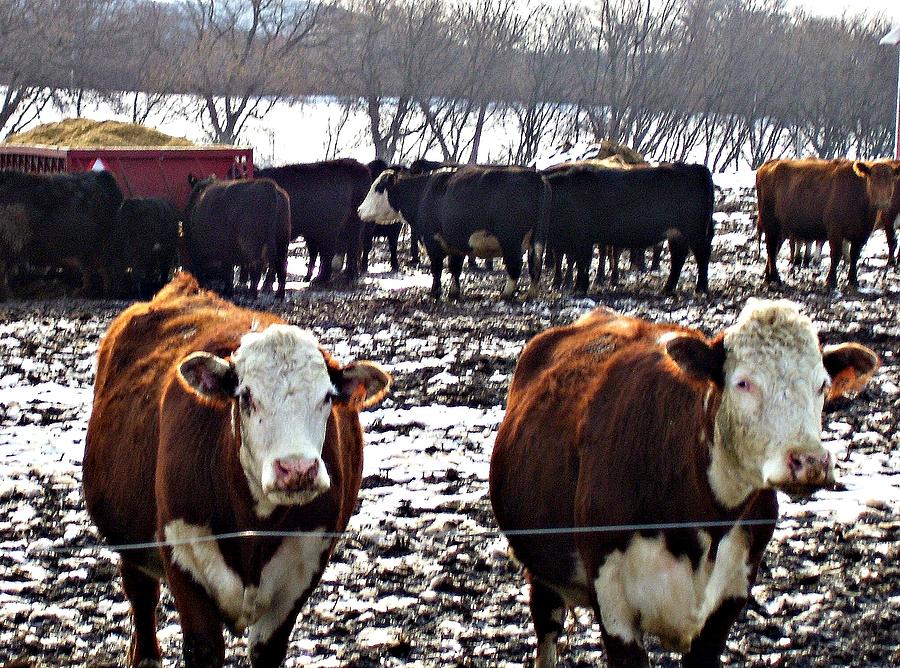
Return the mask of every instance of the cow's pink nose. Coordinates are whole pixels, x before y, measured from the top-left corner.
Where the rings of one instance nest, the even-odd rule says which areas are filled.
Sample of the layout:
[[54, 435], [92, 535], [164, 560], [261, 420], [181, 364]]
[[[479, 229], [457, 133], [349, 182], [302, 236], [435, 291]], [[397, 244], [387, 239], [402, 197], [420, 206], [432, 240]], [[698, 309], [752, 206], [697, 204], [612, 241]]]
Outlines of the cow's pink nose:
[[304, 491], [313, 487], [319, 471], [319, 459], [287, 458], [274, 460], [275, 486], [280, 490], [286, 492]]
[[833, 481], [833, 470], [830, 452], [826, 451], [822, 453], [790, 452], [787, 457], [788, 468], [795, 483], [814, 486], [824, 485]]

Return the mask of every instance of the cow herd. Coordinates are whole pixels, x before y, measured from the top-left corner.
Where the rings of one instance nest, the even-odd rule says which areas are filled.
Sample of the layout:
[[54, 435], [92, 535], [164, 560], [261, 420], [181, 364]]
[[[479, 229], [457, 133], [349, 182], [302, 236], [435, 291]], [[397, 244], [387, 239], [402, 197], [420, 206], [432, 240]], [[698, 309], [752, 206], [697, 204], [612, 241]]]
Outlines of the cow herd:
[[[745, 604], [779, 513], [775, 490], [801, 492], [834, 484], [834, 462], [820, 439], [823, 405], [863, 386], [880, 364], [875, 352], [854, 342], [822, 347], [812, 323], [791, 301], [750, 300], [734, 324], [712, 337], [672, 323], [654, 323], [599, 308], [574, 323], [540, 333], [527, 344], [518, 359], [490, 463], [489, 492], [496, 520], [528, 580], [538, 668], [557, 666], [557, 647], [568, 608], [589, 607], [596, 613], [610, 666], [649, 666], [643, 635], [654, 634], [670, 650], [681, 652], [685, 666], [718, 666], [730, 629]], [[281, 666], [297, 616], [315, 588], [355, 508], [362, 478], [364, 440], [358, 412], [381, 402], [393, 379], [374, 362], [339, 363], [310, 333], [270, 313], [241, 308], [202, 288], [190, 274], [181, 272], [149, 301], [132, 304], [113, 321], [99, 347], [93, 405], [86, 437], [83, 477], [86, 508], [103, 536], [121, 553], [119, 572], [133, 621], [127, 666], [161, 665], [156, 619], [162, 578], [167, 582], [179, 614], [186, 667], [224, 665], [224, 628], [247, 634], [251, 666]]]
[[[366, 271], [373, 238], [382, 235], [389, 241], [392, 271], [399, 269], [397, 244], [402, 224], [410, 226], [412, 264], [418, 264], [419, 244], [427, 251], [433, 281], [430, 295], [439, 298], [445, 258], [451, 275], [450, 297], [459, 297], [464, 257], [502, 258], [508, 276], [500, 296], [513, 298], [527, 256], [531, 297], [538, 292], [545, 255], [555, 270], [554, 286], [561, 284], [560, 265], [567, 258], [577, 294], [588, 291], [590, 265], [597, 246], [601, 248], [597, 279], [604, 277], [605, 258], [610, 257], [615, 283], [619, 251], [629, 249], [634, 259], [653, 246], [656, 267], [663, 242], [667, 242], [671, 261], [664, 291], [673, 292], [689, 252], [697, 263], [697, 291], [706, 291], [714, 234], [714, 186], [707, 167], [687, 164], [625, 165], [614, 160], [563, 163], [541, 170], [520, 167], [441, 164], [420, 160], [407, 167], [343, 159], [257, 170], [256, 178], [235, 183], [190, 177], [193, 190], [186, 211], [180, 212], [160, 199], [124, 199], [115, 179], [108, 173], [37, 175], [14, 172], [0, 172], [0, 298], [35, 277], [68, 276], [78, 295], [121, 298], [148, 297], [168, 281], [178, 265], [192, 272], [202, 284], [231, 295], [236, 280], [255, 296], [261, 282], [266, 292], [278, 285], [276, 296], [284, 297], [288, 243], [302, 236], [309, 254], [307, 277], [316, 286], [329, 284], [338, 270], [349, 284]], [[857, 263], [863, 246], [876, 226], [883, 227], [888, 239], [890, 264], [895, 263], [895, 226], [900, 214], [899, 161], [773, 160], [757, 170], [758, 231], [767, 241], [766, 283], [781, 283], [775, 260], [783, 243], [830, 242], [831, 265], [826, 284], [836, 288], [838, 267], [848, 246], [850, 287], [857, 285]]]

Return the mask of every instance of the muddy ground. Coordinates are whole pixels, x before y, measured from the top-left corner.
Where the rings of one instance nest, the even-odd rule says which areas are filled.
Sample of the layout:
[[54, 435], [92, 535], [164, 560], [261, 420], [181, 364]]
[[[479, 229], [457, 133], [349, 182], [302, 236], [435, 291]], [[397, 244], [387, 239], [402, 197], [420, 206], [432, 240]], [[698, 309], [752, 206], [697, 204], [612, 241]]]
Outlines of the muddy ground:
[[[405, 266], [400, 277], [384, 275], [383, 252], [371, 278], [353, 291], [310, 291], [297, 282], [284, 304], [261, 303], [311, 330], [341, 359], [366, 358], [384, 363], [396, 375], [392, 395], [380, 408], [364, 416], [368, 434], [366, 473], [358, 513], [294, 631], [287, 666], [485, 666], [526, 664], [534, 649], [522, 576], [498, 536], [486, 495], [487, 462], [516, 358], [526, 340], [549, 326], [570, 322], [597, 304], [656, 319], [669, 319], [713, 333], [731, 322], [749, 295], [765, 296], [748, 216], [734, 212], [721, 215], [709, 296], [696, 296], [691, 288], [695, 270], [690, 260], [676, 297], [659, 297], [663, 274], [628, 274], [621, 286], [578, 299], [545, 290], [542, 299], [502, 304], [494, 300], [504, 282], [501, 273], [466, 274], [462, 302], [432, 301], [426, 296], [428, 280]], [[840, 458], [838, 475], [857, 482], [853, 490], [784, 506], [775, 540], [769, 545], [751, 603], [731, 633], [724, 661], [728, 666], [900, 666], [900, 499], [898, 474], [900, 275], [882, 270], [884, 257], [868, 251], [861, 293], [826, 294], [822, 287], [824, 268], [787, 274], [788, 288], [778, 293], [803, 303], [827, 344], [853, 339], [878, 350], [884, 365], [866, 390], [827, 409], [824, 437]], [[59, 300], [0, 303], [0, 666], [123, 666], [130, 624], [112, 553], [103, 548], [85, 513], [80, 488], [80, 460], [97, 344], [110, 320], [126, 305], [121, 302]], [[605, 666], [599, 630], [583, 610], [571, 624], [559, 656], [564, 666]], [[171, 600], [164, 592], [159, 630], [167, 666], [179, 663], [181, 638]], [[228, 665], [247, 665], [243, 639], [230, 640]], [[677, 666], [677, 658], [651, 643], [655, 665]], [[880, 487], [867, 491], [869, 476], [878, 476]]]

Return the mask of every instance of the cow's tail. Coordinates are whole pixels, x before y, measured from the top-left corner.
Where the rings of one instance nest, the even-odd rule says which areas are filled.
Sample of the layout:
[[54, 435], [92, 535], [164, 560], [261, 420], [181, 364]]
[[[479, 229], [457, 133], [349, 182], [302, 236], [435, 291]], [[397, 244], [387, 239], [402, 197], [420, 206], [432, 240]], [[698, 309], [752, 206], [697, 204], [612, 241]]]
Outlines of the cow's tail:
[[535, 268], [531, 273], [533, 283], [537, 284], [540, 280], [548, 237], [552, 202], [552, 189], [546, 177], [541, 174], [540, 178], [542, 186], [540, 209], [538, 217], [533, 231], [530, 252], [530, 262], [534, 262]]
[[712, 249], [712, 242], [714, 234], [715, 193], [715, 187], [711, 171], [707, 168], [703, 167], [706, 191], [706, 199], [704, 212], [704, 216], [707, 221], [707, 243], [710, 250], [710, 256]]

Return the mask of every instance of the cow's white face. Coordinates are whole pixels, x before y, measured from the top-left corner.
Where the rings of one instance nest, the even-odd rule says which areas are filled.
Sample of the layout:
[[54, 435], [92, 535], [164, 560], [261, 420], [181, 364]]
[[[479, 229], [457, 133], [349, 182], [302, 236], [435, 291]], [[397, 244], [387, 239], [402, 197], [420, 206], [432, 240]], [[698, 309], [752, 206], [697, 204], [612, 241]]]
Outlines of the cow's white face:
[[829, 453], [821, 444], [821, 414], [831, 382], [824, 365], [816, 333], [810, 320], [800, 314], [796, 306], [786, 301], [764, 302], [753, 300], [742, 312], [737, 323], [726, 331], [724, 375], [721, 403], [715, 422], [716, 442], [737, 459], [756, 488], [778, 488], [826, 484], [834, 481], [833, 466]]
[[251, 491], [257, 503], [257, 513], [266, 517], [277, 505], [298, 505], [308, 503], [330, 488], [331, 481], [322, 457], [327, 425], [333, 404], [352, 404], [356, 409], [379, 402], [390, 382], [390, 376], [370, 362], [357, 362], [342, 368], [328, 366], [316, 339], [309, 332], [290, 325], [272, 324], [261, 332], [246, 333], [229, 361], [205, 352], [193, 353], [180, 362], [179, 373], [189, 389], [204, 397], [227, 400], [230, 406], [231, 430], [240, 440], [239, 458]]
[[833, 460], [821, 442], [821, 414], [826, 399], [838, 396], [848, 389], [861, 387], [878, 365], [878, 359], [874, 352], [856, 344], [845, 344], [822, 350], [811, 320], [800, 313], [796, 305], [786, 300], [770, 301], [750, 299], [735, 324], [708, 348], [696, 338], [678, 337], [666, 343], [669, 353], [683, 369], [705, 370], [720, 388], [719, 400], [714, 419], [714, 438], [711, 444], [710, 484], [719, 501], [730, 508], [739, 505], [753, 490], [773, 488], [787, 490], [819, 487], [834, 482]]
[[327, 423], [333, 399], [339, 394], [331, 380], [317, 341], [310, 333], [288, 325], [272, 325], [261, 332], [245, 334], [232, 359], [238, 382], [236, 390], [241, 438], [240, 459], [252, 488], [257, 485], [266, 499], [275, 506], [307, 503], [330, 488], [330, 478], [321, 457]]
[[358, 208], [358, 215], [363, 222], [394, 221], [398, 219], [402, 219], [402, 215], [391, 206], [388, 195], [388, 189], [396, 180], [396, 171], [388, 169], [381, 173], [373, 183], [366, 197]]

